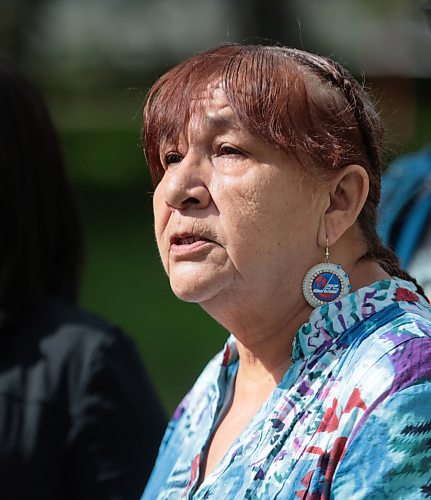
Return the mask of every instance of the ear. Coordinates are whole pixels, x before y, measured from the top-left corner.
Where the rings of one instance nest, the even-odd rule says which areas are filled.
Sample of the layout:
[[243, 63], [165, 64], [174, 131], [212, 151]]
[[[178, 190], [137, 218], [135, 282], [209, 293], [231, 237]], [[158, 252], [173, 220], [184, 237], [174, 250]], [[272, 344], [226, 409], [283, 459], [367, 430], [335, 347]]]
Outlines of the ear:
[[364, 205], [368, 195], [369, 189], [369, 178], [365, 169], [359, 165], [354, 164], [344, 167], [334, 179], [329, 184], [327, 207], [319, 227], [318, 244], [324, 248], [327, 238], [329, 246], [335, 244], [341, 237], [355, 222]]

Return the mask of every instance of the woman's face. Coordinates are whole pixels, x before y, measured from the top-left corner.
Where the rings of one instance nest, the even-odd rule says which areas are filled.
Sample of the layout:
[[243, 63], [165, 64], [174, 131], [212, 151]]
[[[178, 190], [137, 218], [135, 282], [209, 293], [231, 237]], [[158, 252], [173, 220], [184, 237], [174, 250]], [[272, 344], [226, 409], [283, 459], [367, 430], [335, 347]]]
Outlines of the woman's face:
[[200, 303], [204, 306], [220, 300], [228, 305], [238, 300], [255, 301], [301, 293], [301, 282], [308, 268], [322, 259], [323, 252], [317, 245], [318, 228], [322, 211], [322, 197], [318, 187], [309, 178], [305, 178], [297, 161], [291, 156], [247, 131], [240, 123], [230, 107], [221, 87], [211, 87], [193, 103], [191, 120], [177, 148], [167, 144], [161, 146], [161, 160], [165, 168], [165, 173], [154, 194], [155, 230], [160, 254], [174, 293], [183, 300]]

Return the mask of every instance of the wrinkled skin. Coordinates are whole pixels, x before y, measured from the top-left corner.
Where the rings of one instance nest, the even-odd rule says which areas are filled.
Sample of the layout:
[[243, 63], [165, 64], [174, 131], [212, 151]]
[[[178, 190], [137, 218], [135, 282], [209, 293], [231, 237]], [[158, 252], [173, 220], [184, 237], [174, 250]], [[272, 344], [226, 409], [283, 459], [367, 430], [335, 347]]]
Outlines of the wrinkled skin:
[[173, 291], [180, 299], [199, 303], [221, 323], [240, 308], [245, 315], [271, 317], [268, 310], [292, 296], [303, 305], [300, 289], [303, 277], [309, 267], [322, 260], [322, 250], [317, 243], [318, 228], [324, 212], [324, 196], [318, 184], [304, 174], [296, 159], [244, 129], [232, 111], [222, 88], [212, 85], [192, 105], [192, 117], [177, 148], [165, 143], [161, 149], [161, 158], [166, 171], [154, 194], [155, 229], [159, 251]]

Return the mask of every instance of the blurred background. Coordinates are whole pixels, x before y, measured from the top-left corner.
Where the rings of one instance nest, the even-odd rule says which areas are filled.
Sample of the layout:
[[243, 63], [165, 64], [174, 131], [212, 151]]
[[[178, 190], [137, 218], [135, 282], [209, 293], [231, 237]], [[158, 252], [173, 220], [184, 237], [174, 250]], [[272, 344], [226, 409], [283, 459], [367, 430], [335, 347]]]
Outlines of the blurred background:
[[139, 143], [142, 103], [149, 86], [172, 65], [200, 50], [225, 42], [265, 42], [273, 40], [333, 57], [347, 67], [373, 91], [387, 129], [388, 141], [388, 160], [399, 154], [415, 150], [431, 141], [431, 35], [427, 20], [431, 3], [412, 0], [109, 0], [0, 0], [0, 54], [12, 60], [42, 88], [60, 133], [71, 179], [75, 187], [85, 227], [87, 256], [81, 304], [121, 327], [135, 339], [166, 408], [170, 414], [206, 363], [223, 346], [227, 333], [194, 305], [182, 303], [173, 297], [158, 258], [153, 232], [151, 202], [152, 188]]

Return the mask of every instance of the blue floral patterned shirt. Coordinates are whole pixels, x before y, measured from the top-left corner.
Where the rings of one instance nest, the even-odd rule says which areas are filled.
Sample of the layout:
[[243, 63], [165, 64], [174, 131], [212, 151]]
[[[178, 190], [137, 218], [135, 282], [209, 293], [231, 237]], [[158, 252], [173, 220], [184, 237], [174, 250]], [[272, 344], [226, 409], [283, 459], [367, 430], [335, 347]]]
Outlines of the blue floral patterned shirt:
[[379, 282], [350, 294], [339, 301], [316, 309], [295, 336], [291, 366], [273, 392], [210, 475], [199, 485], [200, 465], [224, 401], [231, 391], [238, 364], [238, 355], [233, 336], [228, 341], [224, 350], [211, 361], [176, 411], [165, 434], [154, 470], [143, 496], [145, 500], [190, 498], [235, 499], [404, 499], [431, 498], [431, 306], [416, 293], [414, 284], [398, 279]]

